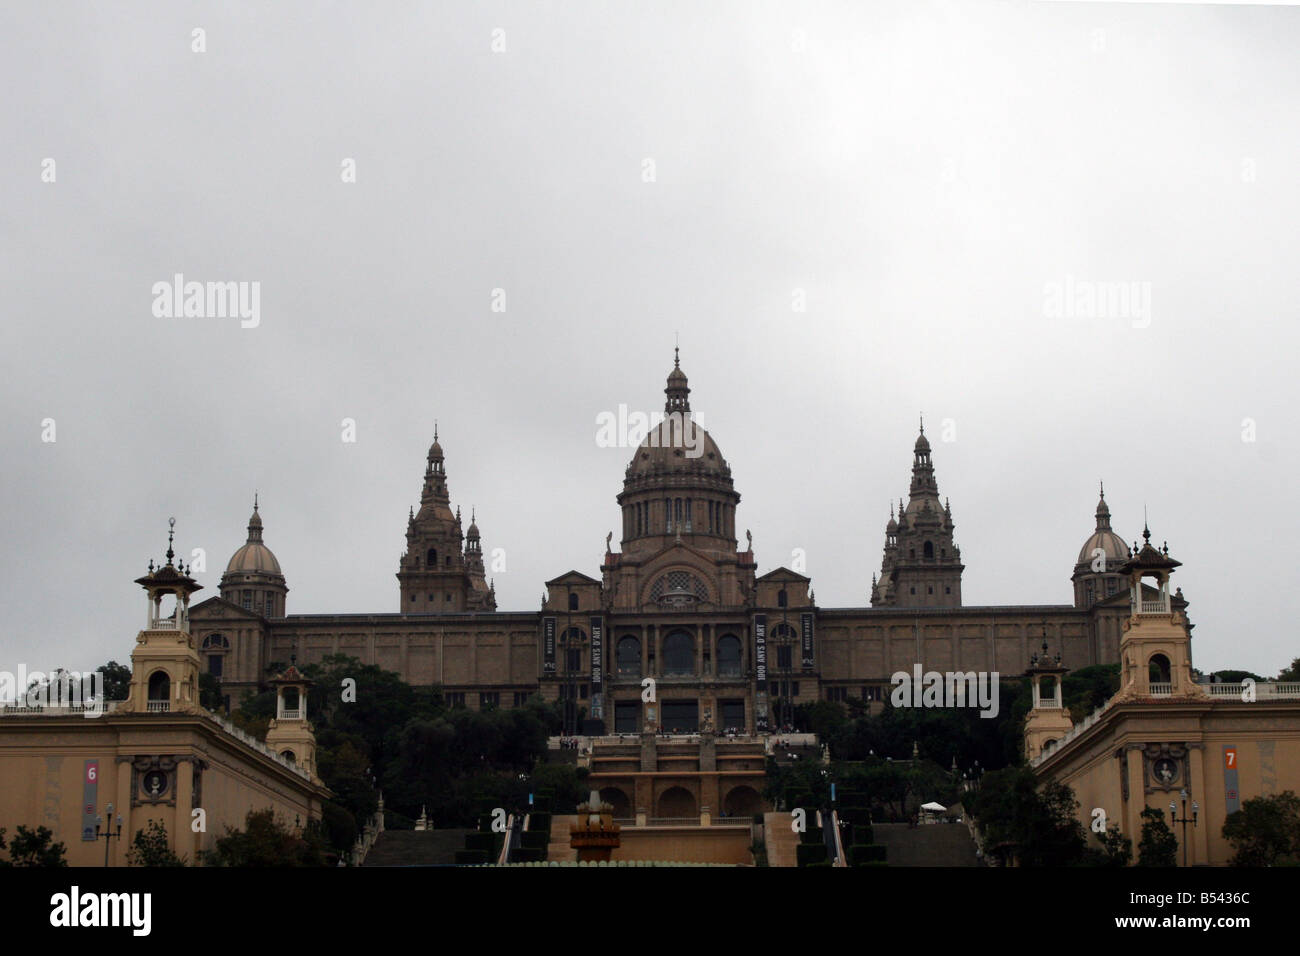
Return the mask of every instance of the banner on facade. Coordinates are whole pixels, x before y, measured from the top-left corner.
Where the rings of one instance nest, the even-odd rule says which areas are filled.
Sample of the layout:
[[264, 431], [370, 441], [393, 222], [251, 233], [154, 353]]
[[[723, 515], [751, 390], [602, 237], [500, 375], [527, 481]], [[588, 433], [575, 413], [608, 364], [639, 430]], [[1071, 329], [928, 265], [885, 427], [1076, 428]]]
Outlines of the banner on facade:
[[[83, 798], [81, 828], [81, 840], [86, 841], [96, 841], [95, 823], [99, 766], [98, 760], [91, 759], [85, 761], [83, 777]], [[110, 819], [105, 825], [112, 824]]]
[[549, 675], [556, 673], [556, 617], [544, 617], [543, 622], [543, 673]]
[[801, 616], [802, 662], [802, 667], [807, 669], [814, 667], [814, 614], [810, 612], [804, 612]]
[[757, 613], [754, 617], [755, 702], [755, 732], [766, 732], [768, 728], [767, 703], [767, 659], [766, 636], [766, 615]]
[[590, 672], [591, 694], [591, 718], [603, 721], [603, 616], [593, 615], [590, 620]]

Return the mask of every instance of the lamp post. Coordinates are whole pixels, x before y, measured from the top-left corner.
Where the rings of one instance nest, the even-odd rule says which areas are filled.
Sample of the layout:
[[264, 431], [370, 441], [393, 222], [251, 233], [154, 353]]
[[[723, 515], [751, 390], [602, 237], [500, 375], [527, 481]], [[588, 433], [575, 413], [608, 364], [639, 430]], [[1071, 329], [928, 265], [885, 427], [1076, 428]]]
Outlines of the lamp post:
[[108, 826], [104, 827], [104, 820], [102, 816], [97, 816], [95, 823], [95, 839], [105, 839], [105, 867], [109, 867], [109, 858], [110, 840], [114, 838], [120, 839], [123, 822], [122, 814], [118, 814], [116, 824], [116, 831], [113, 830], [113, 816], [114, 808], [111, 802], [107, 806]]
[[1176, 824], [1181, 823], [1184, 855], [1184, 867], [1188, 866], [1187, 823], [1191, 823], [1194, 827], [1198, 826], [1199, 805], [1196, 801], [1192, 801], [1192, 816], [1187, 818], [1187, 803], [1188, 793], [1185, 788], [1180, 791], [1182, 807], [1182, 817], [1178, 817], [1176, 804], [1171, 801], [1169, 808], [1171, 816], [1171, 822]]

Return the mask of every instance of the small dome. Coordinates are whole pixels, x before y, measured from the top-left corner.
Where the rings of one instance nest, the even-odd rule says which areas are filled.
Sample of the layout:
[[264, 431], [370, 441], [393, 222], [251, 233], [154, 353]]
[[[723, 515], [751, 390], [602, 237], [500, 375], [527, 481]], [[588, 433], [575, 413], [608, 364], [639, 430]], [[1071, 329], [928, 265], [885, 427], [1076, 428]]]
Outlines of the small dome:
[[913, 450], [917, 453], [929, 453], [931, 449], [930, 443], [922, 431], [918, 437]]
[[887, 532], [894, 533], [898, 531], [898, 522], [892, 515], [887, 525]]
[[687, 421], [684, 428], [669, 418], [652, 429], [635, 451], [628, 468], [629, 477], [660, 471], [679, 471], [710, 472], [722, 475], [729, 473], [729, 469], [716, 443], [705, 429], [692, 421]]

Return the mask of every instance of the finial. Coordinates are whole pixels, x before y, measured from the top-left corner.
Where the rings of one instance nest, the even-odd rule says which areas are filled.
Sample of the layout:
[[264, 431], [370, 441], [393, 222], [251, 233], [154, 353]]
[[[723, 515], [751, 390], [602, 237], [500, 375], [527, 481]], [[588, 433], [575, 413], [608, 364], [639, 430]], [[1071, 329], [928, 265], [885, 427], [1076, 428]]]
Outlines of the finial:
[[892, 521], [895, 517], [894, 506], [891, 500], [890, 507], [890, 517]]
[[175, 518], [171, 517], [169, 520], [169, 546], [166, 555], [168, 559], [167, 564], [172, 566], [172, 560], [174, 556], [174, 553], [172, 545], [174, 533]]
[[476, 523], [476, 507], [472, 505], [471, 522], [472, 524]]
[[1099, 480], [1100, 496], [1104, 500], [1104, 482], [1100, 481]]
[[258, 510], [258, 493], [255, 489], [255, 495], [254, 512], [256, 513]]
[[148, 567], [150, 574], [152, 574], [154, 570], [154, 564], [151, 558]]
[[456, 513], [456, 519], [458, 523], [461, 521], [461, 510], [459, 504]]
[[923, 413], [920, 416], [920, 434], [924, 436], [924, 430]]
[[435, 434], [434, 438], [436, 443], [438, 440], [438, 426], [436, 418], [435, 421]]

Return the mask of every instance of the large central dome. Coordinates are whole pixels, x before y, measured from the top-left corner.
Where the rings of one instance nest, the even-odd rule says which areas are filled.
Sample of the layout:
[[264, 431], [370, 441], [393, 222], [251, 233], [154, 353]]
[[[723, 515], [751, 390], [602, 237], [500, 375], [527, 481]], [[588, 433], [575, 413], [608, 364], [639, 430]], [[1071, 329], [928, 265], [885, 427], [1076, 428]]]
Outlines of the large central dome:
[[636, 449], [626, 469], [623, 491], [618, 497], [624, 515], [623, 545], [637, 549], [662, 547], [685, 535], [697, 546], [718, 549], [734, 549], [734, 509], [739, 500], [732, 481], [731, 470], [713, 438], [693, 420], [689, 402], [690, 385], [676, 358], [665, 388], [666, 399], [664, 420], [651, 429]]

